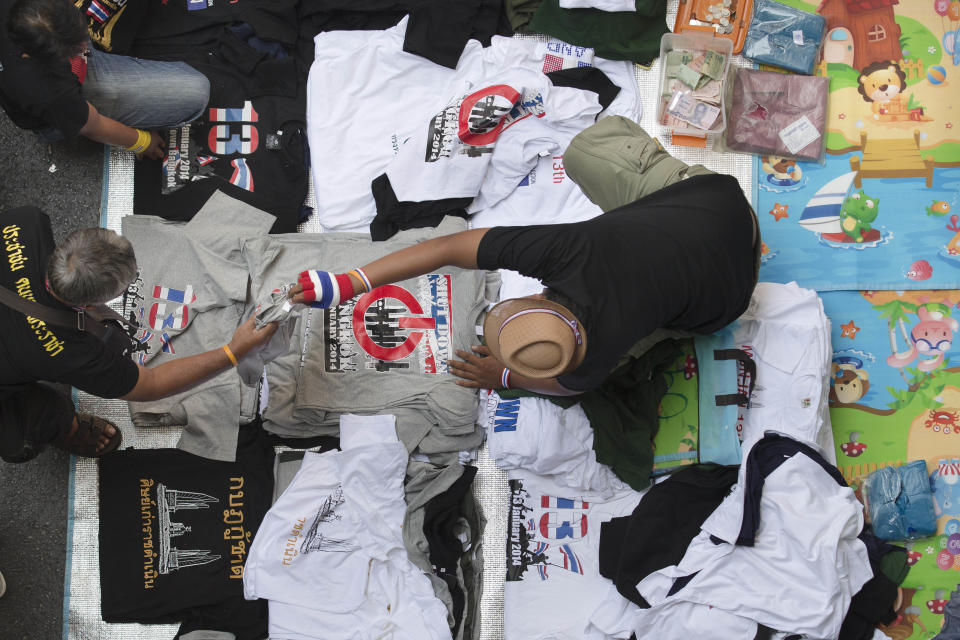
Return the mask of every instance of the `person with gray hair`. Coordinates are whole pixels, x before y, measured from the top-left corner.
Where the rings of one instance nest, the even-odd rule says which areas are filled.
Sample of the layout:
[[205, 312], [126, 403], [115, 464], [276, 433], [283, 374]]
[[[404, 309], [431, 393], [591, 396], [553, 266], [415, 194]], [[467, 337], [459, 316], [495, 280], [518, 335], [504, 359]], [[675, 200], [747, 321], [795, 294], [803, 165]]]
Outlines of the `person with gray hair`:
[[[11, 463], [32, 460], [48, 443], [81, 456], [98, 457], [117, 449], [122, 437], [116, 425], [90, 414], [77, 413], [69, 397], [40, 381], [67, 384], [99, 397], [141, 401], [156, 400], [189, 389], [223, 372], [253, 348], [266, 342], [276, 330], [275, 323], [256, 330], [253, 317], [236, 329], [228, 343], [221, 348], [173, 360], [151, 368], [141, 367], [130, 358], [131, 337], [119, 348], [85, 330], [49, 323], [0, 303], [0, 458]], [[0, 250], [0, 285], [25, 299], [55, 310], [90, 311], [124, 292], [137, 275], [136, 257], [129, 240], [107, 229], [92, 228], [75, 231], [56, 247], [48, 217], [36, 207], [27, 206], [0, 212]]]
[[72, 304], [79, 304], [81, 300], [88, 304], [104, 303], [119, 296], [136, 277], [137, 265], [133, 247], [127, 239], [110, 230], [99, 228], [88, 228], [75, 231], [56, 247], [51, 255], [47, 269], [47, 278], [50, 289], [56, 291], [59, 297]]

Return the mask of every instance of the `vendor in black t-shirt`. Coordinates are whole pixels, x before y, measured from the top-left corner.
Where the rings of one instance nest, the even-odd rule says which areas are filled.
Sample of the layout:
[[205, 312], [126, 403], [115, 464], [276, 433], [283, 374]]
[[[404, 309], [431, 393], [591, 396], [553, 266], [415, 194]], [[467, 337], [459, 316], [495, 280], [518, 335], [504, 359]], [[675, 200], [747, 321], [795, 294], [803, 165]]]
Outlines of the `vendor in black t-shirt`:
[[294, 301], [327, 307], [373, 287], [429, 273], [448, 265], [474, 269], [509, 269], [541, 280], [546, 288], [544, 295], [502, 301], [491, 310], [484, 324], [485, 347], [473, 347], [477, 355], [457, 352], [464, 361], [449, 364], [463, 386], [482, 388], [518, 387], [551, 395], [571, 395], [598, 387], [632, 345], [662, 328], [695, 333], [713, 333], [737, 318], [747, 307], [756, 279], [757, 234], [755, 216], [735, 178], [700, 169], [702, 174], [684, 178], [681, 172], [675, 183], [590, 220], [578, 223], [477, 229], [433, 239], [396, 252], [348, 274], [304, 272], [291, 294]]
[[18, 127], [37, 131], [46, 140], [70, 139], [79, 134], [102, 143], [120, 146], [155, 159], [163, 158], [163, 139], [147, 129], [178, 125], [198, 117], [205, 108], [209, 93], [209, 83], [204, 76], [184, 63], [145, 61], [91, 49], [85, 18], [71, 0], [0, 0], [0, 105]]
[[[111, 423], [87, 414], [76, 414], [71, 399], [39, 381], [66, 383], [95, 396], [140, 401], [155, 400], [189, 389], [235, 365], [235, 360], [269, 339], [276, 329], [275, 323], [256, 331], [252, 319], [236, 329], [227, 347], [178, 359], [145, 369], [88, 332], [69, 327], [49, 324], [0, 303], [0, 457], [9, 462], [29, 461], [49, 442], [80, 455], [95, 456], [114, 450], [120, 443], [120, 432]], [[136, 259], [129, 241], [110, 230], [95, 228], [77, 230], [55, 247], [48, 216], [35, 207], [28, 206], [0, 212], [1, 254], [0, 265], [0, 285], [23, 298], [54, 309], [74, 311], [111, 300], [126, 290], [137, 274]]]

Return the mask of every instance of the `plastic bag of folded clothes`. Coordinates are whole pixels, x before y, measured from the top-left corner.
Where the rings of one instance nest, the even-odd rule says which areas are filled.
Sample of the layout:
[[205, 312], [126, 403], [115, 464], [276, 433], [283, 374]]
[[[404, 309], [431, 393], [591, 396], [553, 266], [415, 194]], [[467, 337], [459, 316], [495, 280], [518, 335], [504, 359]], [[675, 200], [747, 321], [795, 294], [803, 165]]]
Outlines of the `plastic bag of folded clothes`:
[[738, 68], [728, 90], [730, 94], [727, 101], [730, 111], [725, 141], [728, 150], [776, 156], [823, 163], [829, 87], [829, 78], [814, 77]]
[[768, 64], [810, 76], [818, 59], [826, 28], [826, 21], [823, 16], [791, 7], [772, 0], [756, 0], [743, 48], [743, 55], [758, 62]]
[[925, 460], [915, 460], [903, 466], [879, 468], [864, 479], [861, 491], [869, 519], [878, 538], [890, 540], [907, 540], [926, 537], [936, 533], [937, 519]]

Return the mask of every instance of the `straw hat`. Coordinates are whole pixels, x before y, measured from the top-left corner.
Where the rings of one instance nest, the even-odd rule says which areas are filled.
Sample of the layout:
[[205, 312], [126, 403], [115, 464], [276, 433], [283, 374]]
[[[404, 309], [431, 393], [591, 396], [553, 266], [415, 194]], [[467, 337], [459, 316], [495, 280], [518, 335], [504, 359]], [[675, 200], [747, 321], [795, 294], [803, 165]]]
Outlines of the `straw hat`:
[[586, 349], [586, 334], [576, 316], [563, 305], [544, 299], [518, 298], [501, 301], [489, 311], [484, 321], [484, 335], [486, 343], [492, 354], [510, 369], [524, 376], [543, 379], [555, 377], [579, 366], [584, 357]]

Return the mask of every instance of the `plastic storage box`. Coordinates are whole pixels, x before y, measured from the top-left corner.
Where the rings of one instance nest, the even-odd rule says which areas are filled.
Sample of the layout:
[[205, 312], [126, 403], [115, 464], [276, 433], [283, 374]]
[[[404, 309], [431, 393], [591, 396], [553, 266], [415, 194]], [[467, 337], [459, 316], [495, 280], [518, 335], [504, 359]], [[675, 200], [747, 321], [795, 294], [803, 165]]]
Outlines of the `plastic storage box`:
[[708, 134], [722, 133], [726, 127], [725, 98], [728, 72], [733, 50], [732, 40], [699, 33], [667, 33], [661, 37], [660, 58], [661, 65], [660, 72], [659, 95], [657, 122], [663, 122], [668, 102], [670, 97], [667, 82], [666, 54], [674, 50], [713, 51], [724, 56], [724, 62], [720, 78], [720, 113], [712, 127], [708, 130], [701, 129], [692, 125], [682, 126], [667, 125], [674, 135], [705, 139]]

